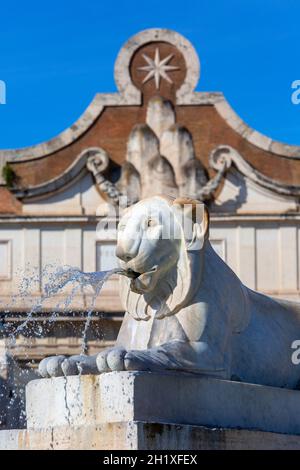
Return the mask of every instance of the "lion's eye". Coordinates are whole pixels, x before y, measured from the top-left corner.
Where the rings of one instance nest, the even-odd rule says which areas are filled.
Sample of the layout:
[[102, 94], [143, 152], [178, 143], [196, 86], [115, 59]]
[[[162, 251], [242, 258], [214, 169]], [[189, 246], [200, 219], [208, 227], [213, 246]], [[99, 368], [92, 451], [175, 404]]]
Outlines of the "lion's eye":
[[151, 227], [156, 225], [156, 221], [154, 219], [150, 218], [147, 220], [147, 227]]

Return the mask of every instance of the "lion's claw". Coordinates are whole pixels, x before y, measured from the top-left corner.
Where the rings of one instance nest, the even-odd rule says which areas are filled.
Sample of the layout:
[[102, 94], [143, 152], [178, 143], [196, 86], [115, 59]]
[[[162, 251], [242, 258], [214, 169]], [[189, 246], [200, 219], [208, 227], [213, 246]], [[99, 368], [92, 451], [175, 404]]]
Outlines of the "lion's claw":
[[90, 374], [97, 374], [98, 370], [96, 364], [96, 356], [75, 355], [70, 357], [60, 355], [58, 356], [53, 356], [45, 358], [40, 362], [38, 369], [40, 375], [44, 378], [66, 376], [71, 376], [83, 374], [83, 375]]
[[125, 369], [124, 362], [124, 358], [126, 354], [126, 350], [120, 347], [116, 347], [108, 350], [105, 350], [98, 354], [96, 362], [97, 362], [98, 372], [103, 373], [113, 371], [124, 371]]

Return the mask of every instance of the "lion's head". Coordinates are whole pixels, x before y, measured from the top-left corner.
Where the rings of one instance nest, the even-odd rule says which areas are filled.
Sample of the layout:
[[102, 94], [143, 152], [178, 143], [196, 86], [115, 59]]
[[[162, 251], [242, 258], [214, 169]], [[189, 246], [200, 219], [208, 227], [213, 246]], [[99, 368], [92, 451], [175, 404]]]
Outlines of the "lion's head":
[[[197, 280], [201, 274], [201, 264], [199, 258], [203, 246], [208, 237], [209, 217], [206, 207], [200, 202], [189, 199], [177, 199], [171, 201], [161, 196], [157, 196], [143, 200], [126, 210], [119, 223], [116, 254], [120, 261], [121, 268], [130, 272], [131, 278], [121, 278], [121, 298], [124, 304], [124, 308], [137, 319], [148, 320], [154, 313], [157, 319], [176, 313], [184, 306], [197, 284]], [[194, 265], [197, 258], [198, 265]]]

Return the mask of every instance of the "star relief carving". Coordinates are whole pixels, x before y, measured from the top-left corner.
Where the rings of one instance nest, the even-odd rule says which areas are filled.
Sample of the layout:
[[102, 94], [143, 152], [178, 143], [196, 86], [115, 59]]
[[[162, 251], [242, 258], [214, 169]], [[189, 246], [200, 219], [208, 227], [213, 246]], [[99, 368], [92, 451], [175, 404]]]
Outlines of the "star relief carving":
[[170, 72], [181, 69], [178, 66], [168, 65], [171, 60], [174, 56], [174, 54], [169, 55], [163, 59], [160, 58], [160, 53], [159, 48], [156, 48], [155, 55], [154, 59], [151, 59], [147, 54], [142, 54], [144, 59], [148, 65], [143, 66], [138, 68], [138, 70], [148, 72], [143, 81], [143, 84], [147, 82], [152, 79], [154, 79], [156, 88], [158, 90], [160, 86], [161, 79], [165, 79], [168, 83], [172, 84], [173, 82], [169, 76], [168, 77], [168, 72]]

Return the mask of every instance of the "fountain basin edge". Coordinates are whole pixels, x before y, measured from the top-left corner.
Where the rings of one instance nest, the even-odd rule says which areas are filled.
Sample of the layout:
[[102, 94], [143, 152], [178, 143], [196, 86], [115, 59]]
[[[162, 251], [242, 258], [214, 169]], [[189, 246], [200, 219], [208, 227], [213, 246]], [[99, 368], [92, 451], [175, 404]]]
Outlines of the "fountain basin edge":
[[88, 375], [35, 380], [27, 385], [26, 396], [27, 430], [0, 431], [0, 448], [21, 448], [140, 449], [164, 449], [259, 448], [300, 448], [300, 391], [229, 381], [207, 377], [176, 373], [124, 372], [112, 372], [96, 376]]

